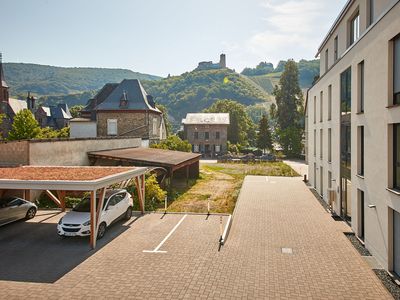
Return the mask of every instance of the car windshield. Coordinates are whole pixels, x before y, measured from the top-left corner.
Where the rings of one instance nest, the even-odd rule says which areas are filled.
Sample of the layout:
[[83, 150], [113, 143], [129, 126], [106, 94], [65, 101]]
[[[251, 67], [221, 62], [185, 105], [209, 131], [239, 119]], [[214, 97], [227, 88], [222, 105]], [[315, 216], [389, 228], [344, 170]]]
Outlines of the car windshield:
[[[73, 211], [80, 212], [90, 212], [90, 198], [83, 198], [73, 209]], [[106, 197], [104, 200], [103, 206], [103, 210], [107, 201]], [[96, 207], [97, 207], [99, 202], [99, 198], [96, 198]]]

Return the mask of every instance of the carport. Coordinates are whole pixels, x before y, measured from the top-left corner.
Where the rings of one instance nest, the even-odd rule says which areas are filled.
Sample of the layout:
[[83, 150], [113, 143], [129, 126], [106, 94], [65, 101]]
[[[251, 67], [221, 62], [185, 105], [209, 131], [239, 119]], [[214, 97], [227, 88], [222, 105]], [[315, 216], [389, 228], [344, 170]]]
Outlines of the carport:
[[166, 169], [168, 177], [172, 181], [174, 174], [178, 172], [184, 175], [187, 181], [190, 178], [198, 178], [199, 174], [199, 161], [202, 154], [187, 152], [175, 151], [162, 149], [146, 148], [142, 148], [131, 148], [97, 151], [88, 153], [89, 159], [92, 165], [112, 165], [114, 166], [119, 165], [130, 166], [128, 165], [142, 166], [161, 167]]
[[[126, 187], [134, 179], [139, 201], [140, 211], [144, 214], [145, 188], [145, 177], [146, 167], [76, 167], [54, 166], [22, 166], [20, 167], [10, 167], [0, 168], [0, 196], [7, 190], [22, 190], [26, 191], [35, 190], [44, 190], [57, 205], [63, 210], [65, 210], [65, 191], [85, 191], [90, 192], [90, 215], [91, 225], [90, 244], [93, 249], [96, 247], [96, 240], [99, 223], [100, 210], [103, 205], [106, 188], [117, 183], [122, 187]], [[50, 192], [52, 190], [57, 191], [58, 198]], [[96, 198], [98, 194], [99, 202], [96, 208]]]

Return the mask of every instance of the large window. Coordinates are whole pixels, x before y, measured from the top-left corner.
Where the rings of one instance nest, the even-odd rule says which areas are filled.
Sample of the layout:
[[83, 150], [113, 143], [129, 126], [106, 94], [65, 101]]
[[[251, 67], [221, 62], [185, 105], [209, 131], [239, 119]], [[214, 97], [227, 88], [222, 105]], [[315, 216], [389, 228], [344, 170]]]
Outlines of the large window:
[[338, 36], [336, 36], [334, 40], [334, 61], [336, 62], [338, 59]]
[[314, 116], [313, 122], [315, 125], [316, 121], [316, 103], [317, 99], [316, 101], [316, 96], [314, 96], [314, 113], [313, 117]]
[[323, 159], [323, 129], [320, 129], [320, 159]]
[[329, 51], [330, 50], [326, 49], [325, 54], [325, 72], [327, 72], [329, 68]]
[[393, 79], [394, 95], [393, 104], [400, 104], [400, 36], [393, 41], [393, 55], [394, 53], [393, 62], [393, 71], [394, 69]]
[[362, 61], [362, 62], [358, 64], [358, 98], [357, 96], [358, 100], [358, 113], [363, 113], [364, 111], [364, 106], [365, 91], [365, 86], [364, 79], [365, 81], [364, 70], [365, 70], [364, 65], [364, 61]]
[[328, 88], [328, 120], [329, 122], [332, 118], [332, 85], [329, 85]]
[[316, 131], [314, 128], [314, 133], [313, 137], [314, 143], [313, 154], [315, 158], [316, 155]]
[[358, 175], [364, 176], [364, 160], [365, 162], [364, 155], [364, 148], [365, 150], [364, 143], [364, 126], [359, 126], [358, 131], [358, 143], [359, 147], [358, 152]]
[[367, 25], [370, 26], [374, 21], [374, 4], [375, 0], [368, 0], [367, 3]]
[[350, 46], [359, 39], [360, 35], [360, 16], [358, 12], [352, 20], [351, 18], [350, 25]]
[[320, 122], [324, 121], [323, 120], [323, 91], [321, 91], [320, 94]]
[[205, 132], [205, 140], [208, 140], [209, 138], [209, 132]]
[[332, 160], [332, 131], [330, 127], [328, 130], [328, 162], [331, 162]]
[[393, 188], [399, 190], [400, 190], [400, 124], [398, 123], [393, 125]]
[[220, 139], [220, 132], [217, 131], [215, 134], [215, 138], [218, 139]]
[[349, 68], [341, 74], [341, 113], [342, 115], [351, 113], [351, 68]]

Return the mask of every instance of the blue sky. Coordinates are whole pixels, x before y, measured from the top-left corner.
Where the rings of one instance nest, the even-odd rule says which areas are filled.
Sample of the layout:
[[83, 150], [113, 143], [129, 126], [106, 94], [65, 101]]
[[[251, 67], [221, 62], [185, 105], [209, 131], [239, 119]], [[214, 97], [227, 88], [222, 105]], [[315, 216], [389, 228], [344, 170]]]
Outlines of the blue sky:
[[275, 64], [282, 59], [293, 58], [297, 60], [301, 58], [312, 59], [320, 43], [347, 0], [150, 0], [0, 0], [2, 36], [0, 47], [5, 62], [26, 62], [60, 66], [78, 66], [125, 68], [140, 72], [163, 76], [170, 74], [177, 75], [195, 68], [198, 61], [207, 60], [218, 61], [220, 52], [226, 53], [228, 67], [241, 71], [246, 66], [254, 66], [261, 61], [269, 61]]

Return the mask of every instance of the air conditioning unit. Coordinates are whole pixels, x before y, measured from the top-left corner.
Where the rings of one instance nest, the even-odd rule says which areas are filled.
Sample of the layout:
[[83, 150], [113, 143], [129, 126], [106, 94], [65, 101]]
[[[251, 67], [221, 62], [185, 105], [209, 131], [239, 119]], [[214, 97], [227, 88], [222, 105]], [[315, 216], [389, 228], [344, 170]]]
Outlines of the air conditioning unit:
[[328, 203], [331, 208], [333, 208], [333, 206], [336, 200], [336, 190], [331, 188], [332, 189], [328, 189]]

